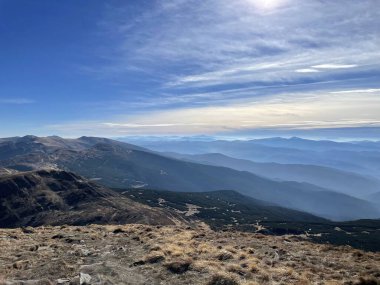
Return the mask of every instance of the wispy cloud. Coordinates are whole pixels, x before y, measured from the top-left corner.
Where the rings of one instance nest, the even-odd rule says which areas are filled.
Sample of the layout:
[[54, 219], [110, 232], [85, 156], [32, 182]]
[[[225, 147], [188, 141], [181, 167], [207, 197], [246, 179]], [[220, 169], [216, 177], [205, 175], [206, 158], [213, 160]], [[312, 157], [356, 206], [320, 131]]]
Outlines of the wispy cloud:
[[344, 69], [358, 67], [358, 65], [352, 64], [319, 64], [321, 65], [316, 65], [312, 66], [309, 68], [297, 69], [296, 72], [301, 73], [312, 73], [321, 72], [325, 70]]
[[366, 0], [359, 3], [342, 1], [326, 2], [319, 1], [279, 0], [264, 1], [260, 0], [236, 0], [233, 4], [227, 1], [206, 0], [201, 4], [190, 1], [170, 0], [167, 5], [156, 2], [156, 6], [151, 11], [134, 16], [134, 20], [118, 18], [115, 25], [114, 16], [108, 23], [109, 29], [115, 30], [115, 26], [124, 23], [124, 29], [119, 29], [120, 58], [117, 62], [130, 66], [135, 65], [146, 70], [156, 70], [158, 65], [169, 71], [162, 75], [162, 84], [169, 89], [175, 87], [187, 88], [194, 87], [208, 87], [217, 85], [299, 81], [304, 79], [305, 74], [313, 73], [313, 80], [325, 80], [326, 74], [314, 71], [329, 70], [328, 76], [341, 76], [349, 69], [359, 72], [380, 66], [380, 53], [378, 49], [380, 42], [380, 33], [375, 23], [379, 21], [376, 1]]
[[74, 122], [70, 124], [62, 125], [47, 126], [48, 129], [53, 129], [57, 132], [85, 133], [111, 135], [120, 134], [126, 135], [147, 134], [191, 134], [204, 133], [213, 134], [256, 129], [275, 128], [279, 130], [290, 129], [310, 129], [319, 128], [366, 127], [371, 126], [380, 127], [380, 113], [378, 112], [380, 104], [380, 91], [365, 93], [358, 92], [347, 93], [343, 96], [339, 93], [328, 92], [308, 94], [297, 94], [293, 93], [276, 96], [268, 97], [260, 101], [247, 101], [239, 104], [231, 104], [224, 106], [213, 106], [186, 108], [175, 110], [164, 110], [122, 117], [106, 122]]
[[193, 126], [208, 125], [204, 123], [154, 123], [149, 124], [129, 123], [103, 123], [103, 125], [108, 127], [115, 128], [148, 128], [171, 127], [175, 127], [182, 126], [180, 127], [189, 126]]
[[359, 93], [380, 93], [380, 89], [376, 88], [377, 89], [362, 89], [350, 90], [334, 91], [333, 91], [329, 93], [336, 94], [342, 94]]
[[321, 65], [316, 65], [312, 66], [312, 68], [321, 69], [344, 69], [357, 67], [357, 65], [355, 64], [319, 64]]
[[303, 69], [297, 69], [296, 72], [301, 73], [311, 73], [320, 72], [319, 70], [310, 68], [307, 68]]

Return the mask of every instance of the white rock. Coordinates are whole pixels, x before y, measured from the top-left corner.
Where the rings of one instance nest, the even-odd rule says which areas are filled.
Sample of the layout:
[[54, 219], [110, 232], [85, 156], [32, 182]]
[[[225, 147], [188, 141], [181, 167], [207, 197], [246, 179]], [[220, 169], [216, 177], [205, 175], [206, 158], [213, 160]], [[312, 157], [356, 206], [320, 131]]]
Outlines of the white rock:
[[80, 285], [86, 285], [91, 284], [91, 279], [92, 279], [90, 275], [85, 273], [81, 273], [79, 274], [80, 280]]

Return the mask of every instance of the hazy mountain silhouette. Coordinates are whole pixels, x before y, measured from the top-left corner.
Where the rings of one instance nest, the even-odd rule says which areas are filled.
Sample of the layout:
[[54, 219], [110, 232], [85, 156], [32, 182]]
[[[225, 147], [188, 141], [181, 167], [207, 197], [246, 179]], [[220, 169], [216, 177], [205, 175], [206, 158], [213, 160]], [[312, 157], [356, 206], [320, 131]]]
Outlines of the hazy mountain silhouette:
[[326, 141], [314, 141], [295, 138], [291, 139], [275, 138], [267, 139], [243, 141], [213, 141], [209, 142], [205, 141], [141, 141], [141, 146], [160, 152], [174, 152], [186, 154], [194, 154], [219, 153], [236, 158], [251, 160], [257, 162], [272, 162], [286, 164], [303, 164], [325, 166], [369, 176], [378, 177], [380, 170], [380, 149], [377, 143], [360, 142], [352, 143], [342, 143]]
[[189, 155], [174, 153], [167, 153], [168, 156], [200, 163], [211, 165], [228, 167], [234, 169], [242, 171], [248, 171], [261, 176], [276, 180], [287, 181], [307, 182], [321, 187], [326, 188], [360, 198], [366, 198], [369, 194], [377, 192], [380, 188], [380, 181], [374, 178], [354, 173], [328, 167], [312, 165], [292, 164], [268, 163], [259, 163], [248, 160], [232, 158], [218, 153], [209, 154]]

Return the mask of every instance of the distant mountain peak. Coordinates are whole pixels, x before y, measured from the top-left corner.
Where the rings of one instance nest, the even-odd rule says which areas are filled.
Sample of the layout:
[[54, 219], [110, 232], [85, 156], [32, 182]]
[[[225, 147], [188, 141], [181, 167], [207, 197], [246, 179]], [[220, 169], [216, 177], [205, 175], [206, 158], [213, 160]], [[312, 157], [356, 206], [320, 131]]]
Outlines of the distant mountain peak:
[[39, 137], [32, 135], [26, 135], [20, 138], [23, 138], [21, 139], [30, 140], [34, 140], [39, 138]]

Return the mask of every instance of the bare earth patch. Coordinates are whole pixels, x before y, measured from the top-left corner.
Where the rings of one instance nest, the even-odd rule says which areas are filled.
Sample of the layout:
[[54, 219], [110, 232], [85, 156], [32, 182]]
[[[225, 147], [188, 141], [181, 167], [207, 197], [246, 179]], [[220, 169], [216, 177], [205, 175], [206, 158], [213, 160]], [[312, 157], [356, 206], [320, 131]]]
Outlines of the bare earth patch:
[[380, 272], [380, 253], [365, 252], [347, 247], [338, 247], [327, 245], [314, 244], [297, 236], [287, 236], [275, 237], [252, 233], [234, 232], [214, 232], [204, 225], [194, 228], [189, 228], [178, 226], [150, 226], [133, 224], [118, 226], [102, 226], [94, 225], [83, 227], [64, 226], [60, 227], [45, 227], [21, 229], [0, 229], [0, 284], [196, 284], [213, 285], [296, 284], [300, 285], [309, 284], [379, 284]]

